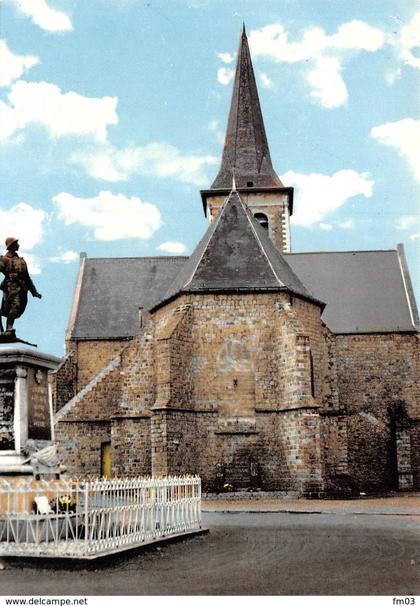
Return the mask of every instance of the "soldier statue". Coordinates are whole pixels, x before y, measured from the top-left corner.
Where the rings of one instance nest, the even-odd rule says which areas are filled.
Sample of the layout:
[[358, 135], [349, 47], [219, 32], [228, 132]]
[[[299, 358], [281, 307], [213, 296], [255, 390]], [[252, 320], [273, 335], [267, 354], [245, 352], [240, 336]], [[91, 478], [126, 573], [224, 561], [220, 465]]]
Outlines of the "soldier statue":
[[[5, 255], [0, 257], [0, 271], [6, 276], [0, 285], [3, 295], [0, 318], [0, 331], [4, 336], [13, 338], [15, 334], [13, 327], [14, 321], [24, 313], [27, 303], [27, 294], [29, 290], [33, 297], [41, 299], [42, 295], [38, 292], [29, 275], [25, 260], [17, 254], [19, 247], [18, 238], [8, 237], [5, 241], [7, 251]], [[1, 316], [7, 317], [6, 331], [4, 331]]]

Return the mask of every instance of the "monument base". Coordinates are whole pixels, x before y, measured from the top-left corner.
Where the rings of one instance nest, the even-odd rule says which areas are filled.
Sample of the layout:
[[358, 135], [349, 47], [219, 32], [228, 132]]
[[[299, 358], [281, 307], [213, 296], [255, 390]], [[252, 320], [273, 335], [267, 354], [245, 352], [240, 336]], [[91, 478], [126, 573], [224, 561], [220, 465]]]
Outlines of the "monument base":
[[19, 347], [8, 347], [0, 346], [0, 477], [29, 475], [58, 477], [60, 471], [55, 450], [51, 391], [48, 379], [48, 372], [57, 368], [61, 360], [54, 356]]
[[0, 451], [0, 477], [5, 475], [22, 476], [32, 475], [33, 471], [32, 466], [28, 463], [23, 455], [20, 455], [14, 451], [9, 452], [5, 451]]
[[11, 330], [6, 332], [0, 333], [0, 344], [5, 344], [20, 343], [32, 346], [33, 347], [37, 347], [37, 345], [23, 340], [16, 336], [15, 330]]

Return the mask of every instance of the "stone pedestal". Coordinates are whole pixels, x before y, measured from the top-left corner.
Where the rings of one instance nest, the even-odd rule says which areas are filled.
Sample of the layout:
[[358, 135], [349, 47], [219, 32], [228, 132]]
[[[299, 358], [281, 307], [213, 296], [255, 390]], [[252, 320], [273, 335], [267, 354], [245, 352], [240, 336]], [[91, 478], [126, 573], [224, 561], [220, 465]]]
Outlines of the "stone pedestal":
[[0, 347], [0, 476], [21, 475], [31, 474], [38, 475], [59, 473], [59, 467], [54, 455], [54, 434], [51, 389], [48, 378], [48, 371], [56, 369], [61, 360], [54, 356], [20, 347]]

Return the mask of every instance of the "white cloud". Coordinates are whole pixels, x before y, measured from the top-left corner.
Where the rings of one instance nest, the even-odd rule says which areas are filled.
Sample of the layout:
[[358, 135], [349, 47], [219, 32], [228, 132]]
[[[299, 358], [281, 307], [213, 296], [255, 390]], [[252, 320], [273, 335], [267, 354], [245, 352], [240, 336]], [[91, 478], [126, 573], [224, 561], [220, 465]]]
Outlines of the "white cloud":
[[44, 30], [51, 32], [59, 32], [70, 31], [73, 29], [71, 20], [69, 16], [63, 12], [52, 8], [47, 4], [46, 0], [8, 0], [13, 3], [20, 12], [26, 16], [30, 17], [34, 23]]
[[348, 220], [338, 223], [327, 223], [323, 222], [319, 223], [319, 228], [324, 231], [330, 231], [337, 228], [346, 230], [351, 229], [353, 229], [356, 225], [354, 220], [352, 219], [348, 219]]
[[220, 127], [220, 124], [218, 120], [212, 120], [209, 124], [208, 128], [210, 132], [214, 133], [215, 136], [218, 142], [222, 144], [224, 143], [225, 137], [223, 132]]
[[27, 264], [29, 273], [32, 275], [37, 275], [41, 274], [42, 270], [42, 263], [40, 257], [31, 253], [26, 252], [21, 250], [19, 254], [24, 257]]
[[420, 141], [420, 120], [415, 120], [411, 118], [405, 118], [395, 122], [386, 123], [377, 126], [371, 129], [370, 135], [380, 143], [397, 149], [399, 155], [407, 161], [415, 177], [420, 181], [420, 155], [418, 149], [418, 141]]
[[353, 170], [341, 170], [330, 176], [318, 173], [314, 173], [306, 175], [289, 171], [280, 178], [286, 185], [296, 187], [296, 207], [291, 221], [296, 225], [307, 227], [319, 222], [343, 205], [347, 200], [355, 196], [362, 195], [367, 199], [372, 196], [374, 182], [369, 177], [369, 173], [358, 173]]
[[346, 103], [348, 96], [347, 88], [341, 74], [345, 62], [349, 60], [352, 56], [362, 51], [375, 52], [384, 45], [385, 37], [381, 30], [370, 26], [362, 21], [354, 20], [339, 26], [334, 34], [328, 36], [322, 28], [314, 27], [307, 29], [298, 42], [290, 42], [288, 33], [280, 23], [267, 25], [259, 30], [252, 31], [249, 37], [250, 49], [254, 57], [261, 56], [278, 62], [293, 63], [302, 63], [305, 69], [304, 76], [311, 90], [311, 96], [318, 103], [327, 108], [334, 108], [342, 106]]
[[0, 141], [4, 141], [10, 138], [14, 134], [18, 127], [18, 119], [16, 114], [12, 108], [11, 108], [0, 99]]
[[397, 69], [392, 69], [385, 72], [385, 79], [386, 83], [390, 86], [393, 86], [401, 74], [401, 68], [395, 68]]
[[220, 60], [224, 63], [229, 64], [233, 62], [235, 58], [235, 56], [233, 53], [223, 52], [225, 53], [220, 53], [217, 55]]
[[185, 253], [186, 249], [185, 243], [169, 241], [159, 245], [157, 248], [158, 250], [166, 252], [173, 254], [181, 254]]
[[233, 69], [223, 67], [218, 69], [217, 74], [217, 79], [219, 83], [225, 86], [229, 84], [232, 81], [234, 77], [234, 73], [235, 73]]
[[345, 230], [352, 229], [356, 226], [355, 222], [353, 219], [349, 219], [343, 222], [339, 223], [338, 222], [338, 227]]
[[126, 181], [133, 175], [139, 174], [164, 178], [173, 178], [182, 182], [202, 185], [209, 181], [204, 170], [209, 166], [217, 165], [219, 160], [215, 157], [210, 155], [201, 156], [184, 154], [175, 147], [166, 143], [153, 143], [142, 147], [134, 146], [118, 149], [111, 145], [105, 145], [86, 152], [75, 152], [70, 159], [71, 163], [81, 166], [90, 176], [111, 182]]
[[2, 104], [0, 111], [6, 118], [6, 124], [3, 128], [2, 136], [7, 139], [15, 130], [22, 129], [31, 124], [42, 125], [48, 130], [51, 136], [56, 137], [71, 135], [83, 135], [92, 136], [99, 142], [105, 141], [107, 137], [107, 126], [117, 124], [118, 120], [116, 109], [118, 99], [114, 97], [92, 98], [82, 96], [74, 92], [63, 93], [58, 86], [45, 82], [26, 82], [21, 80], [14, 83], [8, 96], [9, 105]]
[[420, 222], [420, 216], [412, 215], [405, 215], [400, 217], [399, 217], [396, 224], [397, 229], [404, 230], [408, 229], [414, 225], [415, 225]]
[[5, 40], [0, 40], [0, 63], [1, 67], [0, 74], [0, 86], [2, 87], [9, 86], [13, 81], [17, 79], [26, 71], [35, 65], [39, 63], [38, 57], [29, 55], [25, 56], [15, 54], [9, 49]]
[[288, 35], [282, 24], [270, 24], [259, 30], [252, 31], [249, 37], [250, 48], [253, 56], [263, 56], [281, 62], [295, 63], [315, 59], [325, 55], [325, 51], [365, 51], [374, 52], [380, 49], [385, 41], [384, 35], [379, 29], [372, 27], [361, 21], [355, 20], [340, 25], [335, 34], [328, 36], [322, 28], [314, 27], [306, 30], [300, 42], [288, 42]]
[[149, 239], [161, 225], [161, 217], [158, 208], [150, 203], [141, 201], [138, 197], [128, 198], [122, 194], [114, 194], [108, 191], [101, 191], [95, 198], [79, 198], [63, 191], [52, 199], [57, 206], [59, 218], [67, 224], [77, 224], [94, 228], [94, 238], [107, 241], [129, 238]]
[[12, 236], [18, 238], [22, 249], [29, 250], [41, 242], [44, 234], [45, 223], [47, 218], [47, 214], [44, 210], [34, 208], [27, 203], [21, 202], [7, 210], [0, 210], [0, 243], [3, 244], [6, 238]]
[[385, 41], [385, 37], [382, 31], [358, 20], [345, 23], [339, 26], [337, 33], [327, 38], [328, 41], [327, 46], [331, 48], [355, 50], [362, 50], [370, 52], [375, 52], [383, 46]]
[[273, 82], [267, 74], [263, 72], [261, 72], [259, 76], [260, 76], [260, 80], [262, 87], [268, 89], [273, 87]]
[[411, 240], [415, 240], [420, 238], [420, 233], [415, 233], [417, 234], [413, 234], [409, 236], [410, 241]]
[[75, 251], [71, 250], [67, 250], [59, 255], [55, 256], [49, 258], [50, 261], [58, 263], [64, 263], [66, 264], [74, 262], [78, 260], [80, 255]]
[[310, 70], [307, 75], [307, 79], [312, 88], [310, 95], [321, 105], [326, 108], [336, 108], [345, 104], [348, 98], [348, 94], [346, 86], [341, 74], [342, 67], [339, 60], [332, 58], [321, 58], [315, 64], [314, 69]]
[[[420, 58], [419, 54], [420, 44], [420, 12], [417, 12], [407, 26], [403, 27], [400, 35], [401, 55], [405, 63], [415, 68], [420, 68]], [[414, 50], [414, 49], [417, 49], [417, 55]]]

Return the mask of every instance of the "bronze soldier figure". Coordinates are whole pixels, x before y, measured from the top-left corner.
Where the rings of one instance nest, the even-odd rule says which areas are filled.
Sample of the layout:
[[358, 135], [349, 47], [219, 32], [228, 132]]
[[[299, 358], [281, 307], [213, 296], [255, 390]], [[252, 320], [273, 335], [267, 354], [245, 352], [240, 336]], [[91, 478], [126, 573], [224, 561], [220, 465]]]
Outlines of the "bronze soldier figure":
[[[6, 254], [0, 258], [0, 270], [5, 276], [0, 288], [3, 292], [3, 297], [1, 306], [0, 323], [0, 331], [7, 336], [14, 336], [14, 331], [13, 327], [15, 319], [19, 318], [24, 313], [27, 303], [27, 294], [29, 290], [34, 298], [42, 298], [42, 295], [38, 292], [29, 275], [25, 260], [17, 254], [19, 247], [18, 238], [8, 237], [5, 242], [7, 250]], [[7, 317], [6, 331], [4, 332], [1, 316]]]

